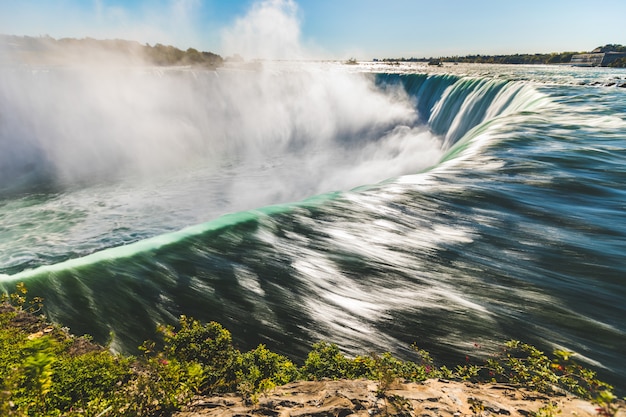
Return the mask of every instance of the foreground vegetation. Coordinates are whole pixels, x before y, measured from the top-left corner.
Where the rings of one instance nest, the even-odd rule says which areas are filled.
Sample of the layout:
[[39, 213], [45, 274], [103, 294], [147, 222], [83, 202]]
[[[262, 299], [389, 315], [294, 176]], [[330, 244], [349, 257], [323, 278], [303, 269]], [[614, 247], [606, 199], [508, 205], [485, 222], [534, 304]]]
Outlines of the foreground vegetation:
[[147, 341], [139, 349], [144, 353], [138, 357], [114, 354], [105, 348], [91, 343], [88, 337], [77, 337], [35, 315], [41, 308], [41, 300], [36, 298], [27, 301], [25, 285], [18, 283], [16, 293], [0, 298], [0, 416], [94, 416], [166, 416], [186, 405], [195, 395], [235, 392], [251, 403], [275, 387], [295, 380], [344, 379], [367, 378], [378, 382], [378, 395], [383, 399], [392, 383], [399, 379], [418, 382], [431, 378], [440, 378], [481, 382], [503, 382], [550, 394], [569, 392], [597, 404], [599, 414], [606, 417], [614, 416], [617, 411], [611, 386], [598, 380], [594, 372], [584, 368], [571, 359], [571, 352], [557, 351], [550, 357], [532, 346], [516, 341], [505, 342], [501, 353], [480, 364], [465, 363], [452, 368], [436, 366], [428, 353], [413, 345], [415, 360], [406, 362], [387, 353], [349, 358], [342, 354], [336, 345], [323, 342], [314, 344], [303, 365], [299, 367], [286, 357], [270, 351], [263, 345], [244, 353], [234, 347], [230, 332], [215, 322], [204, 324], [182, 315], [178, 327], [158, 326], [158, 342]]

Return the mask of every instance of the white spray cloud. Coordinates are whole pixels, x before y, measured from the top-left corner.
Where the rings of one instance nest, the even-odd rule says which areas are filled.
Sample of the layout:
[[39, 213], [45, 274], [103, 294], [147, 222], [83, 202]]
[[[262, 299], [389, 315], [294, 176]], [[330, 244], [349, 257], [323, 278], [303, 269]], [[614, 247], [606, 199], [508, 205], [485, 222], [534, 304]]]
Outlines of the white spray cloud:
[[247, 15], [236, 20], [232, 28], [225, 29], [222, 34], [223, 50], [233, 54], [238, 54], [249, 60], [258, 59], [268, 59], [272, 60], [287, 59], [302, 59], [307, 56], [300, 43], [300, 25], [297, 6], [292, 0], [265, 0], [253, 5]]
[[[229, 182], [230, 200], [239, 202], [238, 209], [302, 198], [314, 193], [349, 188], [420, 170], [436, 162], [440, 154], [439, 143], [415, 125], [417, 118], [412, 102], [400, 88], [385, 91], [375, 86], [371, 76], [349, 72], [340, 67], [325, 64], [289, 66], [266, 63], [263, 70], [252, 71], [228, 68], [215, 71], [183, 68], [167, 69], [132, 65], [108, 55], [106, 68], [96, 64], [55, 67], [3, 67], [0, 79], [0, 192], [43, 177], [57, 184], [75, 183], [99, 178], [152, 177], [191, 168], [213, 170], [225, 164], [255, 173]], [[247, 16], [238, 20], [224, 39], [232, 41], [233, 53], [257, 50], [264, 57], [283, 58], [307, 55], [300, 43], [298, 13], [294, 2], [286, 0], [268, 0], [254, 5]], [[174, 2], [183, 15], [196, 7], [195, 1]]]

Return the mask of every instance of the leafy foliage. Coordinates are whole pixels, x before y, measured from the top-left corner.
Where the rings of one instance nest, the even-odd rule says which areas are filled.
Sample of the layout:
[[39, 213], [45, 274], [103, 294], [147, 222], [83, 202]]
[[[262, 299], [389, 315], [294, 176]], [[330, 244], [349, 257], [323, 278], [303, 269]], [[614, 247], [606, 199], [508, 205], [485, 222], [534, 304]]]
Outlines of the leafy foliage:
[[300, 378], [300, 372], [297, 366], [286, 357], [268, 350], [263, 344], [248, 352], [238, 355], [235, 366], [235, 373], [237, 384], [237, 389], [245, 398], [254, 403], [258, 398], [258, 394], [263, 394], [271, 390], [277, 386], [283, 385], [296, 380]]
[[531, 412], [531, 416], [534, 417], [554, 417], [561, 412], [556, 404], [556, 403], [551, 402], [539, 408], [536, 412]]
[[353, 376], [352, 372], [352, 361], [343, 355], [336, 344], [331, 344], [324, 342], [319, 342], [314, 344], [306, 359], [302, 370], [303, 376], [307, 379], [318, 380], [324, 378], [337, 379], [346, 378]]
[[176, 332], [173, 326], [159, 326], [157, 330], [162, 336], [164, 340], [164, 346], [162, 356], [185, 363], [197, 363], [202, 367], [204, 375], [202, 387], [203, 391], [230, 391], [235, 385], [233, 373], [234, 364], [239, 353], [233, 346], [231, 333], [222, 327], [219, 323], [211, 322], [204, 325], [198, 321], [182, 315], [179, 321], [180, 329]]
[[84, 409], [88, 407], [90, 401], [94, 399], [103, 398], [109, 394], [111, 389], [119, 383], [127, 382], [131, 377], [131, 359], [112, 355], [106, 351], [90, 352], [84, 355], [74, 356], [61, 354], [53, 365], [52, 372], [52, 391], [47, 403], [49, 409], [67, 410], [78, 407]]
[[298, 367], [290, 360], [286, 357], [273, 352], [266, 348], [266, 346], [261, 344], [253, 350], [239, 355], [236, 364], [236, 372], [238, 376], [238, 382], [243, 380], [251, 382], [256, 389], [260, 388], [263, 382], [267, 380], [271, 381], [274, 385], [283, 385], [299, 378], [300, 374]]
[[348, 358], [342, 354], [337, 345], [324, 342], [314, 344], [302, 368], [302, 376], [307, 379], [319, 380], [325, 378], [336, 379], [349, 378], [347, 379], [363, 378], [378, 380], [381, 385], [388, 386], [397, 379], [401, 379], [416, 382], [423, 381], [429, 378], [439, 377], [443, 376], [433, 364], [432, 359], [428, 353], [413, 346], [413, 348], [419, 359], [418, 361], [404, 361], [387, 352], [380, 355], [374, 353], [369, 356], [358, 356], [353, 359]]
[[481, 371], [487, 371], [489, 376], [496, 381], [520, 385], [545, 393], [553, 393], [561, 390], [569, 392], [586, 399], [592, 399], [604, 391], [611, 391], [613, 387], [597, 379], [596, 373], [583, 367], [572, 360], [573, 353], [561, 350], [556, 350], [552, 359], [534, 346], [513, 340], [506, 343], [501, 355], [488, 361]]

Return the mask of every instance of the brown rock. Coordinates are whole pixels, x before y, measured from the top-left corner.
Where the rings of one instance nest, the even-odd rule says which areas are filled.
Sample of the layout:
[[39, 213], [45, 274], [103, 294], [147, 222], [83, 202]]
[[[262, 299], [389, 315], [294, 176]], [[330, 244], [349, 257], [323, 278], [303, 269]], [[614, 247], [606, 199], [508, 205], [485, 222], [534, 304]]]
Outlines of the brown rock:
[[[495, 417], [499, 416], [528, 417], [546, 405], [555, 404], [560, 412], [558, 417], [597, 417], [596, 407], [589, 402], [569, 395], [549, 396], [502, 384], [470, 384], [461, 382], [428, 380], [423, 383], [397, 384], [386, 392], [386, 398], [376, 398], [377, 382], [362, 380], [341, 380], [332, 381], [295, 382], [275, 389], [260, 400], [258, 404], [249, 406], [239, 397], [231, 394], [220, 397], [200, 398], [187, 409], [178, 413], [174, 417], [237, 417], [241, 416], [262, 417], [371, 417], [381, 415], [395, 415], [421, 417]], [[616, 417], [626, 417], [624, 403], [620, 402], [620, 408]]]

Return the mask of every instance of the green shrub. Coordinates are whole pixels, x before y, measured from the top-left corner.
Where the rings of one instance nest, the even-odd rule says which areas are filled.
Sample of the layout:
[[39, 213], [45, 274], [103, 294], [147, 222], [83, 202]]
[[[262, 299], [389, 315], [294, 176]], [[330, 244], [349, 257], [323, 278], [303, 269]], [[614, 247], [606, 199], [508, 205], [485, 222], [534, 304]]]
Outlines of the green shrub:
[[26, 409], [47, 409], [46, 399], [49, 392], [51, 391], [53, 382], [52, 379], [53, 372], [52, 365], [56, 360], [55, 341], [48, 336], [29, 340], [22, 346], [27, 355], [19, 368], [19, 372], [21, 376], [18, 391], [21, 395], [22, 400], [18, 404], [24, 404]]
[[269, 390], [275, 386], [283, 385], [296, 380], [301, 376], [297, 366], [290, 360], [286, 357], [268, 350], [264, 345], [260, 344], [257, 348], [245, 353], [241, 354], [237, 357], [235, 374], [237, 379], [238, 390], [245, 396]]
[[202, 366], [204, 377], [202, 387], [204, 391], [231, 391], [236, 387], [234, 371], [236, 358], [240, 353], [233, 347], [231, 333], [216, 322], [211, 322], [204, 325], [198, 321], [182, 315], [179, 321], [180, 328], [176, 330], [173, 326], [159, 326], [158, 331], [163, 337], [164, 343], [163, 354], [165, 358], [177, 360], [184, 363], [197, 363]]
[[135, 370], [132, 378], [117, 392], [111, 396], [103, 398], [104, 405], [108, 405], [114, 411], [113, 415], [123, 417], [148, 416], [166, 416], [186, 405], [198, 392], [198, 388], [203, 380], [202, 367], [197, 363], [184, 363], [174, 360], [167, 360], [160, 358], [151, 358], [141, 363], [141, 367]]
[[[197, 392], [203, 380], [203, 368], [199, 363], [165, 359], [162, 351], [153, 357], [137, 358], [130, 356], [115, 355], [83, 338], [76, 338], [55, 326], [26, 313], [27, 309], [37, 308], [40, 301], [27, 303], [25, 287], [20, 283], [15, 294], [3, 295], [0, 304], [0, 416], [15, 417], [55, 416], [59, 417], [98, 416], [165, 416], [187, 404]], [[171, 347], [176, 352], [176, 342]]]
[[397, 358], [387, 351], [381, 355], [373, 354], [369, 356], [358, 356], [353, 359], [348, 358], [342, 354], [337, 345], [324, 342], [314, 344], [306, 359], [301, 371], [303, 378], [320, 380], [324, 378], [337, 379], [346, 378], [350, 379], [363, 378], [381, 381], [400, 379], [412, 381], [422, 381], [430, 377], [435, 377], [439, 376], [429, 356], [423, 351], [416, 350], [420, 356], [420, 362], [406, 361]]
[[27, 335], [17, 329], [11, 328], [2, 328], [0, 331], [0, 382], [15, 372], [14, 368], [23, 361], [26, 353], [23, 349], [24, 344], [27, 340]]
[[336, 344], [331, 344], [324, 342], [319, 342], [314, 344], [305, 361], [302, 370], [302, 374], [306, 379], [313, 380], [319, 380], [325, 378], [335, 379], [348, 378], [352, 373], [352, 361], [343, 355]]
[[352, 359], [348, 373], [349, 378], [356, 379], [362, 378], [367, 379], [374, 380], [379, 379], [379, 371], [377, 362], [376, 355], [372, 355], [364, 356], [360, 355]]
[[426, 380], [429, 376], [428, 368], [427, 367], [412, 361], [404, 361], [397, 358], [387, 352], [379, 356], [375, 356], [375, 362], [377, 377], [380, 380], [387, 380], [391, 378], [396, 379], [401, 379], [409, 381], [418, 382]]
[[180, 328], [176, 330], [171, 326], [160, 326], [159, 331], [163, 336], [165, 344], [163, 351], [164, 355], [183, 361], [190, 362], [192, 361], [197, 362], [204, 366], [222, 367], [231, 363], [235, 350], [232, 344], [232, 337], [229, 331], [223, 328], [219, 323], [211, 322], [204, 325], [198, 321], [182, 315], [179, 321]]
[[18, 311], [24, 310], [34, 314], [41, 310], [43, 303], [43, 299], [40, 297], [34, 297], [28, 300], [27, 295], [28, 291], [26, 285], [22, 282], [17, 282], [15, 292], [8, 294], [0, 294], [0, 305], [4, 305], [5, 307], [10, 306], [14, 307]]
[[89, 403], [95, 400], [104, 398], [110, 395], [119, 387], [128, 382], [132, 374], [131, 370], [132, 358], [114, 355], [106, 351], [99, 351], [77, 356], [64, 355], [60, 356], [53, 366], [53, 385], [51, 394], [48, 400], [48, 407], [63, 410], [68, 410], [72, 408], [87, 408]]
[[552, 358], [548, 357], [545, 353], [533, 346], [515, 340], [505, 342], [505, 347], [500, 355], [487, 361], [484, 367], [480, 368], [480, 374], [484, 380], [488, 379], [522, 386], [545, 393], [553, 393], [557, 390], [564, 390], [585, 399], [593, 399], [602, 392], [610, 391], [614, 388], [608, 384], [597, 379], [596, 373], [583, 367], [572, 360], [573, 353], [556, 349]]

